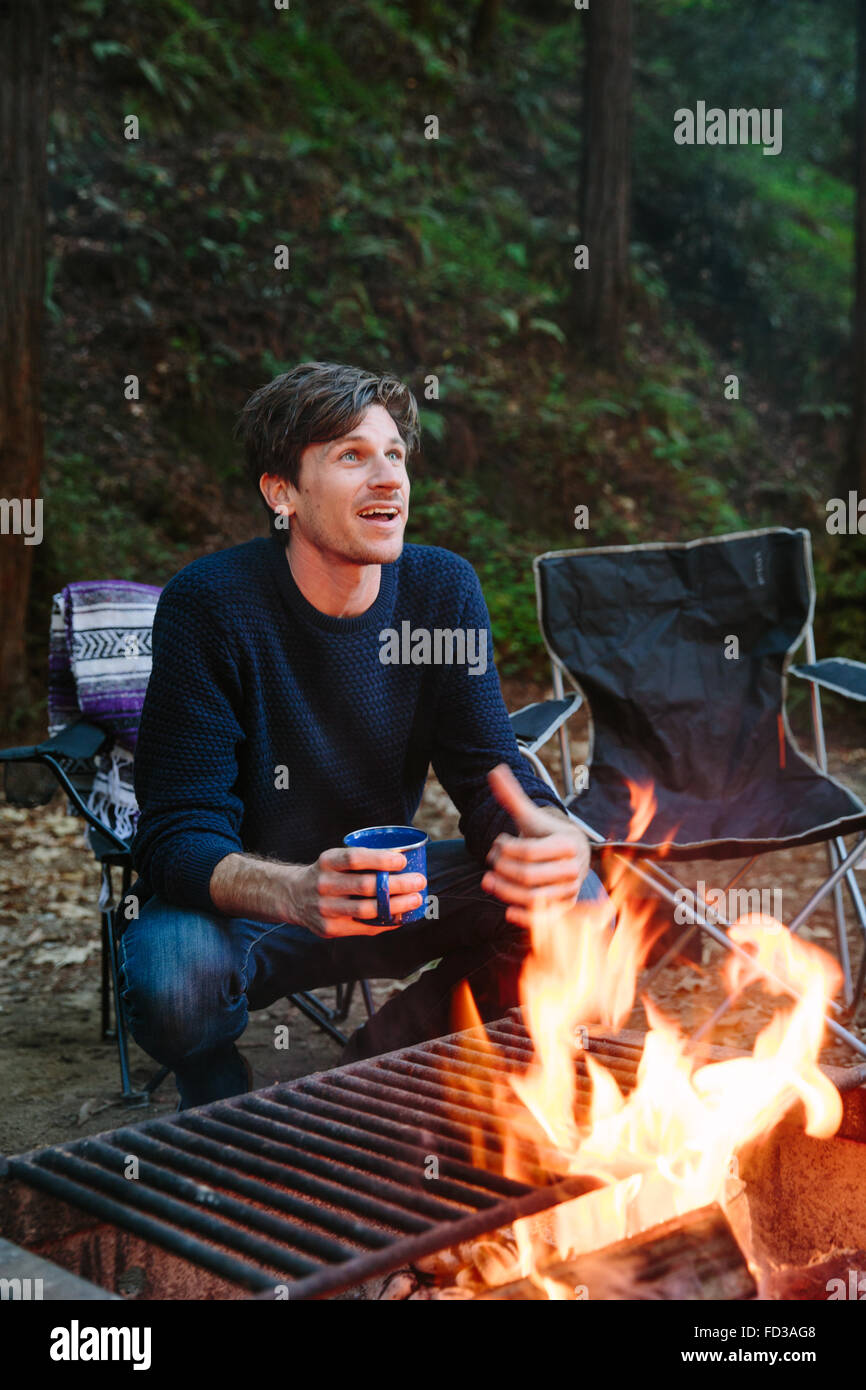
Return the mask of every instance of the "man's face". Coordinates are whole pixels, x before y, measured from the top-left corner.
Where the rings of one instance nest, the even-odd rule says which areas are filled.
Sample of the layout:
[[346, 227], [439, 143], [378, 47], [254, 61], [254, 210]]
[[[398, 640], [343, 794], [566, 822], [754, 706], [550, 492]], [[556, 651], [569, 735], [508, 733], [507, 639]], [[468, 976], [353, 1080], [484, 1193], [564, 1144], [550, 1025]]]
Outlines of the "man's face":
[[284, 501], [291, 518], [291, 536], [300, 534], [319, 550], [357, 564], [382, 564], [396, 560], [402, 552], [410, 489], [406, 468], [406, 447], [389, 412], [382, 405], [370, 405], [360, 423], [348, 435], [328, 443], [310, 445], [302, 452], [298, 489], [286, 483]]

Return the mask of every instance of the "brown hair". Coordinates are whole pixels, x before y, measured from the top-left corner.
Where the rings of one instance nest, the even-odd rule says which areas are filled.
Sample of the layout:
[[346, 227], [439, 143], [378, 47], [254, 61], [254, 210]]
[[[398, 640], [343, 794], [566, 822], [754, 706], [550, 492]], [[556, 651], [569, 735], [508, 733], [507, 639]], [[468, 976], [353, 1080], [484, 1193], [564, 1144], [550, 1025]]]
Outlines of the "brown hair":
[[[259, 477], [268, 472], [298, 487], [302, 451], [311, 444], [328, 442], [346, 435], [358, 425], [369, 405], [381, 404], [390, 413], [405, 444], [408, 458], [421, 441], [417, 402], [408, 387], [393, 375], [377, 375], [351, 366], [324, 362], [306, 362], [277, 377], [251, 395], [240, 413], [235, 432], [244, 444], [249, 478], [258, 491]], [[275, 515], [265, 502], [274, 529]]]

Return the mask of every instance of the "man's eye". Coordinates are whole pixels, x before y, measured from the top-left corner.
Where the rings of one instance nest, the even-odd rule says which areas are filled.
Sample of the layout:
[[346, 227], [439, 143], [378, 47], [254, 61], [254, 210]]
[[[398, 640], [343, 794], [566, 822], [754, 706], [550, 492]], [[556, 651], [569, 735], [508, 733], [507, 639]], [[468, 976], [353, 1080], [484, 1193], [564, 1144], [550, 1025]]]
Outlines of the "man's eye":
[[352, 450], [348, 450], [341, 455], [341, 459], [347, 459], [352, 458], [353, 460], [356, 456], [356, 451]]

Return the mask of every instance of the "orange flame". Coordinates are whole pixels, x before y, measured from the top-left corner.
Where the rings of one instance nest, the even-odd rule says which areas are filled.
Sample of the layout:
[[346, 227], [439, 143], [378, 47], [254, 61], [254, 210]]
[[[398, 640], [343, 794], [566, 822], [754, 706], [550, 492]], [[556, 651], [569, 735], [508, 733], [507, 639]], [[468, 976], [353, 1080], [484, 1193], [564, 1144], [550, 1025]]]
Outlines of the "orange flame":
[[[505, 1137], [505, 1172], [527, 1180], [527, 1140], [535, 1133], [535, 1160], [553, 1145], [555, 1170], [602, 1179], [601, 1189], [556, 1207], [551, 1214], [556, 1250], [561, 1258], [605, 1245], [712, 1201], [724, 1202], [731, 1160], [743, 1146], [767, 1133], [797, 1101], [804, 1105], [807, 1133], [817, 1137], [832, 1136], [842, 1119], [841, 1097], [817, 1066], [827, 1005], [841, 982], [840, 968], [825, 952], [792, 936], [781, 923], [762, 915], [743, 917], [728, 933], [746, 955], [729, 957], [723, 979], [733, 995], [759, 979], [775, 995], [790, 987], [800, 996], [790, 1007], [777, 1011], [755, 1041], [751, 1055], [702, 1065], [688, 1052], [688, 1039], [645, 998], [649, 1026], [633, 1092], [624, 1096], [613, 1074], [580, 1045], [579, 1027], [598, 1023], [619, 1030], [633, 1007], [638, 976], [651, 944], [647, 928], [651, 907], [636, 912], [627, 897], [628, 865], [618, 858], [608, 879], [609, 904], [579, 903], [567, 909], [546, 906], [532, 914], [531, 949], [520, 979], [521, 1004], [534, 1049], [533, 1060], [523, 1072], [511, 1071], [497, 1102]], [[519, 1268], [511, 1272], [530, 1277], [549, 1298], [572, 1296], [542, 1272], [554, 1253], [538, 1239], [536, 1218], [514, 1223]], [[652, 788], [632, 788], [629, 840], [638, 842], [657, 809]], [[527, 1113], [515, 1120], [515, 1098]], [[610, 929], [612, 910], [618, 914], [615, 930]], [[772, 972], [769, 984], [757, 966]]]

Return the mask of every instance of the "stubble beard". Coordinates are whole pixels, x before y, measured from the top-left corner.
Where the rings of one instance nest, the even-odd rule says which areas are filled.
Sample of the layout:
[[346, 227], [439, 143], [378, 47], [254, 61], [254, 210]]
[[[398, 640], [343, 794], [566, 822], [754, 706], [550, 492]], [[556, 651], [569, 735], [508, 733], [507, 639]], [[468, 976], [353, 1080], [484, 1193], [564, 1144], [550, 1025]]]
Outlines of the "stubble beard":
[[[319, 524], [317, 518], [307, 518], [304, 527], [305, 536], [320, 551], [334, 556], [344, 562], [361, 565], [387, 564], [396, 561], [402, 553], [404, 542], [403, 532], [389, 543], [388, 551], [384, 552], [381, 548], [365, 545], [362, 540], [350, 537], [335, 539], [326, 529]], [[286, 545], [291, 549], [291, 531]], [[293, 519], [292, 529], [298, 523]]]

